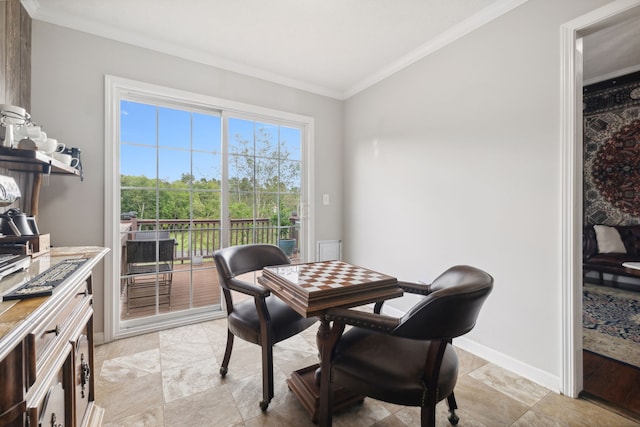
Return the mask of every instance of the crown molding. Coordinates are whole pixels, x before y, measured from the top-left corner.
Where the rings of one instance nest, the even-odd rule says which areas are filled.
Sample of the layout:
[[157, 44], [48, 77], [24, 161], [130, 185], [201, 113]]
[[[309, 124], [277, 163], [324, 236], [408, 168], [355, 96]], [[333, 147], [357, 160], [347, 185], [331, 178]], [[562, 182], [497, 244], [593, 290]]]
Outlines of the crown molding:
[[340, 100], [345, 100], [431, 54], [526, 2], [528, 0], [500, 0], [470, 17], [422, 45], [417, 49], [409, 53], [347, 89], [326, 87], [287, 77], [273, 72], [212, 55], [207, 52], [153, 39], [103, 23], [84, 19], [80, 20], [68, 15], [59, 13], [46, 7], [46, 3], [39, 0], [20, 0], [29, 14], [34, 19], [136, 46], [229, 71], [281, 85]]
[[497, 2], [475, 14], [425, 43], [415, 50], [404, 56], [356, 84], [344, 92], [343, 99], [346, 99], [398, 72], [455, 41], [528, 1], [526, 0], [504, 0]]
[[34, 13], [40, 8], [40, 5], [38, 0], [20, 0], [23, 6], [27, 12], [32, 18], [34, 17]]
[[215, 56], [201, 50], [193, 49], [143, 36], [130, 31], [99, 22], [85, 19], [79, 20], [74, 17], [45, 8], [38, 0], [21, 0], [29, 15], [34, 19], [67, 28], [132, 45], [203, 64], [281, 85], [341, 100], [341, 91], [286, 77], [282, 75]]

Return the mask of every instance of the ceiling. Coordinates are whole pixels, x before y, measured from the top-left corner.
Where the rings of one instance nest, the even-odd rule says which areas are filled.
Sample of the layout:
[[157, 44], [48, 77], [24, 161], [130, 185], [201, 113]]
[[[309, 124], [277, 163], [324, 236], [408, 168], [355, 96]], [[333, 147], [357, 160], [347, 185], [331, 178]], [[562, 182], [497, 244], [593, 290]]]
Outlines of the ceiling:
[[589, 84], [626, 74], [640, 70], [640, 7], [635, 7], [625, 13], [617, 15], [591, 28], [583, 34], [583, 43], [584, 83]]
[[[518, 6], [527, 0], [219, 0], [21, 0], [32, 18], [108, 38], [339, 99], [345, 99]], [[589, 58], [590, 70], [602, 74], [608, 73], [612, 67], [618, 69], [640, 64], [638, 44], [616, 59], [625, 65]], [[593, 33], [590, 46], [608, 45], [602, 51], [592, 47], [585, 54], [585, 65], [588, 52], [611, 55], [611, 35], [598, 36]], [[624, 40], [636, 42], [640, 25], [635, 21], [629, 24], [616, 22], [625, 33]]]
[[376, 82], [420, 58], [444, 44], [473, 30], [527, 0], [223, 0], [21, 0], [32, 18], [109, 38], [321, 94], [342, 99]]

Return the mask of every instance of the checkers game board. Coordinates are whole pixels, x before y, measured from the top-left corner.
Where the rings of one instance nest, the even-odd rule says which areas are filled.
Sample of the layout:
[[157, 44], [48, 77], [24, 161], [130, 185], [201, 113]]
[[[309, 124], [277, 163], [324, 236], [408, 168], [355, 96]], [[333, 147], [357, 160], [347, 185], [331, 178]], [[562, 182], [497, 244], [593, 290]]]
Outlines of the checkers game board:
[[398, 288], [396, 278], [370, 270], [339, 261], [325, 261], [314, 263], [268, 267], [263, 269], [263, 274], [258, 281], [282, 299], [289, 302], [292, 307], [301, 314], [308, 316], [316, 314], [318, 310], [340, 306], [353, 306], [401, 295], [402, 291]]

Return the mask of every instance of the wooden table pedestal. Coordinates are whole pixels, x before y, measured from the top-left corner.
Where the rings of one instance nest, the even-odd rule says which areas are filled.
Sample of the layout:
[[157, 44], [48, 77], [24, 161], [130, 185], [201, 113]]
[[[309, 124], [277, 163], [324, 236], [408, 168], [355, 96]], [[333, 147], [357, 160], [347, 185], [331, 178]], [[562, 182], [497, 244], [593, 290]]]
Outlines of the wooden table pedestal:
[[[316, 379], [316, 372], [320, 365], [316, 364], [298, 370], [293, 372], [291, 376], [287, 381], [289, 388], [296, 396], [310, 415], [313, 422], [316, 423], [319, 419], [319, 403], [320, 389], [318, 381]], [[333, 413], [349, 407], [356, 404], [363, 404], [364, 396], [355, 394], [348, 390], [335, 384], [333, 386]]]

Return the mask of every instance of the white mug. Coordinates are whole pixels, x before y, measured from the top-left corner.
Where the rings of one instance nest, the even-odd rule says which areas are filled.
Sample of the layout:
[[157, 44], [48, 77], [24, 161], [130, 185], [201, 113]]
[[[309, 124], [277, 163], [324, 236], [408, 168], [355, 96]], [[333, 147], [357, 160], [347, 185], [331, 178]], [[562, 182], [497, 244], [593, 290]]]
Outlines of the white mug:
[[47, 139], [47, 134], [45, 131], [41, 131], [37, 137], [32, 139], [36, 142], [37, 145], [43, 142]]
[[54, 152], [53, 155], [54, 158], [64, 164], [65, 166], [76, 167], [78, 166], [79, 160], [78, 158], [74, 158], [69, 154], [62, 153], [58, 152]]
[[42, 151], [47, 154], [52, 154], [56, 149], [58, 145], [58, 143], [57, 139], [49, 138], [47, 138], [43, 141], [35, 141], [37, 146], [40, 151]]
[[41, 126], [20, 126], [15, 131], [15, 136], [19, 138], [16, 139], [30, 139], [34, 141], [40, 136], [41, 130]]
[[61, 143], [59, 142], [56, 147], [55, 150], [55, 152], [59, 153], [63, 153], [65, 151], [66, 147], [67, 146], [63, 143]]

